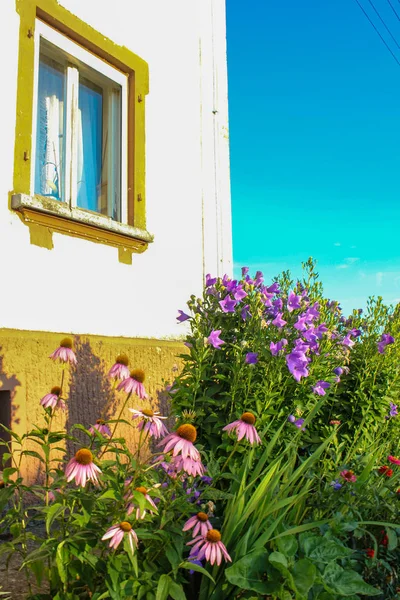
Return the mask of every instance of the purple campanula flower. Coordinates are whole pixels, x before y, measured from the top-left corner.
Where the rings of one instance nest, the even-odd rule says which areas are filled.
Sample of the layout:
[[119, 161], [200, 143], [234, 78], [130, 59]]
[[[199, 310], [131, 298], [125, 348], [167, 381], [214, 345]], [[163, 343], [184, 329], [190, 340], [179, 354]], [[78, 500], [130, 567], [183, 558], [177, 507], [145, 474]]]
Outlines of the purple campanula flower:
[[279, 286], [278, 282], [274, 282], [271, 286], [267, 287], [267, 291], [268, 293], [279, 294], [280, 292]]
[[309, 350], [309, 344], [300, 338], [297, 338], [294, 343], [295, 343], [295, 350], [300, 352], [305, 353]]
[[270, 344], [270, 349], [271, 353], [273, 356], [277, 356], [278, 354], [283, 348], [285, 346], [288, 344], [288, 341], [284, 338], [282, 339], [276, 343], [272, 342]]
[[342, 484], [336, 479], [330, 483], [330, 486], [336, 491], [340, 490], [343, 486], [343, 484]]
[[315, 332], [317, 336], [321, 341], [322, 338], [324, 333], [328, 332], [328, 328], [327, 328], [325, 323], [321, 323], [316, 329], [315, 327]]
[[289, 421], [287, 422], [294, 423], [296, 421], [296, 417], [294, 415], [290, 414], [287, 419]]
[[206, 278], [205, 286], [208, 287], [214, 286], [217, 281], [217, 278], [212, 278], [210, 274], [208, 274], [207, 273]]
[[304, 317], [298, 316], [298, 318], [297, 322], [292, 326], [299, 331], [306, 331], [307, 329], [306, 321], [306, 317]]
[[255, 281], [254, 279], [255, 285], [257, 285], [258, 286], [262, 284], [264, 279], [263, 277], [263, 273], [261, 271], [257, 271], [255, 277]]
[[210, 336], [207, 338], [210, 345], [211, 344], [215, 349], [220, 349], [220, 346], [225, 343], [219, 336], [221, 332], [221, 330], [212, 330]]
[[292, 350], [292, 352], [286, 356], [286, 362], [289, 370], [294, 377], [298, 383], [302, 377], [307, 377], [309, 374], [307, 367], [308, 362], [310, 362], [310, 359], [306, 357], [304, 353], [297, 350]]
[[341, 376], [343, 373], [343, 368], [341, 367], [336, 367], [333, 371], [337, 376]]
[[242, 276], [243, 278], [247, 275], [249, 271], [249, 267], [242, 267], [241, 270]]
[[347, 332], [354, 337], [359, 337], [361, 334], [361, 330], [354, 328]]
[[250, 364], [256, 364], [258, 361], [258, 353], [256, 352], [249, 352], [248, 354], [247, 352], [245, 359], [245, 363]]
[[302, 431], [305, 431], [305, 427], [304, 429], [303, 424], [305, 420], [304, 418], [300, 418], [296, 420], [295, 420], [293, 424], [299, 429]]
[[320, 380], [312, 387], [313, 392], [321, 396], [323, 396], [327, 393], [324, 391], [330, 387], [330, 383]]
[[394, 417], [398, 415], [398, 409], [397, 405], [391, 402], [390, 401], [390, 406], [389, 417], [386, 418]]
[[273, 325], [280, 328], [287, 324], [287, 323], [282, 317], [282, 313], [278, 313], [275, 318], [272, 322], [272, 326]]
[[249, 310], [250, 306], [248, 304], [244, 306], [241, 311], [241, 316], [244, 321], [248, 319], [247, 318], [252, 316]]
[[235, 307], [237, 303], [236, 300], [232, 299], [229, 295], [223, 300], [218, 303], [221, 307], [221, 308], [224, 313], [231, 313], [235, 312]]
[[354, 346], [355, 342], [351, 340], [349, 332], [342, 341], [342, 345], [350, 348]]
[[282, 311], [283, 307], [283, 302], [281, 298], [278, 298], [274, 300], [273, 303], [274, 308], [279, 312], [280, 311]]
[[265, 307], [269, 308], [272, 307], [272, 302], [269, 296], [263, 295], [262, 300], [263, 303]]
[[207, 485], [211, 485], [213, 478], [208, 476], [202, 476], [201, 479], [201, 481]]
[[183, 322], [191, 318], [190, 316], [185, 313], [181, 310], [178, 310], [178, 316], [176, 317], [178, 322]]
[[296, 295], [293, 291], [291, 291], [288, 298], [287, 304], [287, 308], [290, 313], [294, 310], [302, 308], [301, 307], [300, 303], [301, 299], [301, 296]]
[[244, 299], [247, 295], [247, 294], [243, 289], [241, 285], [239, 285], [234, 292], [234, 299], [238, 302], [239, 302]]
[[226, 274], [225, 274], [222, 279], [222, 284], [225, 288], [227, 286], [228, 282], [232, 281], [231, 280], [230, 277]]
[[231, 292], [236, 289], [237, 285], [237, 280], [231, 280], [226, 284], [226, 288], [228, 292]]
[[206, 293], [207, 295], [211, 295], [219, 299], [220, 295], [216, 289], [216, 288], [212, 286], [206, 289]]
[[394, 337], [389, 334], [383, 333], [381, 336], [381, 340], [377, 343], [379, 353], [383, 354], [385, 351], [386, 346], [390, 344], [393, 344], [395, 341]]

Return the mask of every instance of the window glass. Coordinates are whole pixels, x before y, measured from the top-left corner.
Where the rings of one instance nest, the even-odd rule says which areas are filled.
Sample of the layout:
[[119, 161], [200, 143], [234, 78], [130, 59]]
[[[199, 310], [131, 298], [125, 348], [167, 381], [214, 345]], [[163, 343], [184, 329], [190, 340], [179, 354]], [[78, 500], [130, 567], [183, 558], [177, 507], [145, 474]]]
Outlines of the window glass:
[[77, 177], [77, 206], [86, 209], [107, 214], [107, 203], [102, 202], [102, 169], [103, 163], [102, 156], [103, 134], [103, 90], [84, 79], [80, 78], [79, 86], [78, 113], [78, 154]]
[[64, 154], [65, 127], [64, 120], [65, 72], [64, 66], [41, 54], [39, 64], [38, 87], [38, 97], [35, 174], [35, 193], [63, 201]]

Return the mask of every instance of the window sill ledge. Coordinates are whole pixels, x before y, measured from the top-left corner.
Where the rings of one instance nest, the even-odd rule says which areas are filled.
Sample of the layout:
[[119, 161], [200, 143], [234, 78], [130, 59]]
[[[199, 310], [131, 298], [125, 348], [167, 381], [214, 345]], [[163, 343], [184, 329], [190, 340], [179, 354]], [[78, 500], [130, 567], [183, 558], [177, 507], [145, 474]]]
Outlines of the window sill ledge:
[[153, 242], [153, 236], [145, 230], [115, 221], [108, 217], [78, 208], [71, 208], [59, 201], [40, 196], [31, 196], [24, 194], [13, 194], [11, 198], [11, 207], [22, 215], [25, 221], [38, 224], [58, 232], [110, 245], [114, 247], [126, 249], [140, 253], [146, 250], [149, 243]]

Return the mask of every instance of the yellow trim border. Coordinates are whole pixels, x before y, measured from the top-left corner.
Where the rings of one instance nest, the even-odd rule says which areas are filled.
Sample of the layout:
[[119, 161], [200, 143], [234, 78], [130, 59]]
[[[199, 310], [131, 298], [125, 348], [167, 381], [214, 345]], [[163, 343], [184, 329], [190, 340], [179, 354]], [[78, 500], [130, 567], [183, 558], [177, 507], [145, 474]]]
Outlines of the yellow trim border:
[[[13, 189], [10, 195], [10, 210], [12, 196], [16, 194], [32, 195], [30, 187], [31, 175], [32, 138], [34, 86], [35, 22], [38, 17], [43, 21], [127, 75], [128, 80], [128, 224], [146, 233], [145, 158], [145, 97], [149, 91], [149, 72], [148, 65], [145, 61], [125, 47], [117, 45], [53, 0], [16, 0], [16, 10], [20, 17], [18, 77]], [[44, 223], [43, 214], [34, 210], [17, 212], [27, 224], [34, 222], [59, 232], [138, 252], [143, 252], [148, 244], [141, 239], [134, 240], [131, 235], [115, 234], [96, 227], [65, 220], [56, 215], [52, 217], [47, 215]]]

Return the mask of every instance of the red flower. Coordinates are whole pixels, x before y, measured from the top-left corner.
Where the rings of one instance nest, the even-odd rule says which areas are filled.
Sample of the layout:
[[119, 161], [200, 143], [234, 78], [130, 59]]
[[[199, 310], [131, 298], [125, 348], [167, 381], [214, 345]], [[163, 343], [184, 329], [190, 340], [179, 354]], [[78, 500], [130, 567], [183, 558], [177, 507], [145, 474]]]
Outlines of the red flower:
[[382, 466], [380, 467], [379, 467], [378, 471], [380, 474], [384, 474], [388, 477], [391, 477], [393, 474], [393, 470], [391, 469], [387, 466]]
[[375, 554], [375, 550], [370, 548], [366, 549], [366, 554], [370, 559], [374, 558]]
[[380, 544], [385, 547], [387, 547], [389, 541], [388, 536], [385, 531], [386, 530], [382, 530], [381, 533], [382, 536]]

